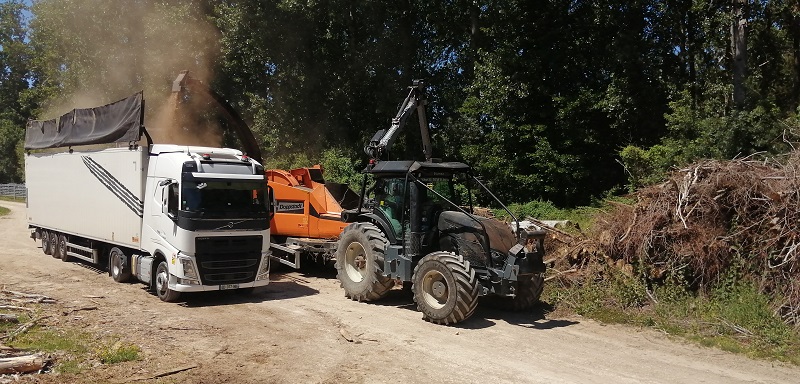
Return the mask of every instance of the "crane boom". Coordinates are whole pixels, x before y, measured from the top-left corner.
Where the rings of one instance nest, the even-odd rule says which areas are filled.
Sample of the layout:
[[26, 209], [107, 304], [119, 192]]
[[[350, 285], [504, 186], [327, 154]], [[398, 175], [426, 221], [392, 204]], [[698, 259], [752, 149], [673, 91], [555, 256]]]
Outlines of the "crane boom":
[[375, 134], [365, 148], [365, 153], [374, 159], [379, 159], [389, 151], [400, 130], [404, 127], [409, 116], [416, 110], [418, 115], [425, 161], [430, 162], [432, 157], [432, 153], [430, 141], [429, 130], [425, 109], [427, 102], [424, 92], [424, 83], [420, 80], [414, 80], [413, 84], [409, 87], [410, 91], [400, 107], [389, 128], [380, 130]]

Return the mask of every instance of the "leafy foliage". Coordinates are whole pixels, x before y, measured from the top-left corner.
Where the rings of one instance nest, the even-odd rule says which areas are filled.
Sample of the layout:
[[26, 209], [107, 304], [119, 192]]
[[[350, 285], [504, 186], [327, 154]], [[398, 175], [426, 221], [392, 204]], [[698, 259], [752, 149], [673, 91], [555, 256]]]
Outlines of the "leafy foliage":
[[[377, 1], [136, 0], [123, 3], [98, 0], [41, 0], [34, 2], [27, 21], [25, 3], [17, 0], [0, 3], [1, 118], [12, 122], [19, 129], [29, 117], [49, 117], [75, 106], [97, 105], [145, 88], [151, 113], [160, 108], [178, 71], [188, 69], [228, 99], [251, 125], [268, 162], [284, 167], [322, 160], [326, 151], [336, 147], [336, 157], [356, 170], [364, 165], [363, 145], [377, 129], [386, 128], [412, 79], [423, 78], [428, 85], [428, 114], [436, 157], [471, 163], [503, 200], [514, 204], [543, 199], [561, 207], [583, 205], [626, 184], [633, 189], [658, 179], [670, 168], [702, 157], [729, 158], [761, 151], [785, 152], [784, 132], [797, 131], [797, 110], [800, 100], [800, 15], [794, 2], [743, 2], [638, 0], [581, 2], [557, 0], [541, 4], [528, 1], [458, 0], [436, 3]], [[412, 118], [390, 154], [392, 159], [421, 158], [417, 121]], [[19, 179], [18, 162], [11, 158], [0, 163], [4, 179]], [[746, 39], [747, 55], [737, 57], [730, 47], [732, 38]], [[738, 19], [747, 22], [745, 35], [730, 35]]]

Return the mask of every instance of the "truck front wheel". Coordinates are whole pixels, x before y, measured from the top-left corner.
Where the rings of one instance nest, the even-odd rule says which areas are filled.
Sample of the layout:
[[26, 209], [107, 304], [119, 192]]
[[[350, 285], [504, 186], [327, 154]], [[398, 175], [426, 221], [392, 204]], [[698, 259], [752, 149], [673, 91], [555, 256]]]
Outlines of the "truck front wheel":
[[169, 288], [169, 272], [167, 263], [165, 261], [161, 261], [158, 266], [154, 278], [155, 280], [154, 285], [157, 296], [164, 302], [174, 302], [178, 300], [180, 296], [180, 292], [174, 291]]

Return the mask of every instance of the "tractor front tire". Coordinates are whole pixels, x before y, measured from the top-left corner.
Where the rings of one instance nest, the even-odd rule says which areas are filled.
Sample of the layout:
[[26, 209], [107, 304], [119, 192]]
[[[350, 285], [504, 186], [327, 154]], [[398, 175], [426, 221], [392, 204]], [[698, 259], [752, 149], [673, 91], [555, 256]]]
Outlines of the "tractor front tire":
[[544, 282], [544, 278], [543, 274], [536, 274], [532, 276], [518, 281], [515, 297], [492, 297], [491, 305], [502, 310], [515, 311], [524, 311], [532, 309], [538, 303], [543, 290]]
[[345, 296], [357, 301], [373, 301], [384, 297], [394, 284], [393, 280], [383, 275], [385, 252], [389, 242], [384, 233], [376, 226], [370, 223], [354, 223], [347, 226], [343, 231], [338, 242], [336, 257], [337, 278], [345, 292]]
[[448, 325], [458, 323], [467, 319], [473, 314], [478, 304], [479, 286], [475, 272], [467, 261], [460, 255], [448, 252], [434, 252], [423, 257], [414, 269], [412, 290], [418, 310], [423, 313], [423, 319], [432, 323]]

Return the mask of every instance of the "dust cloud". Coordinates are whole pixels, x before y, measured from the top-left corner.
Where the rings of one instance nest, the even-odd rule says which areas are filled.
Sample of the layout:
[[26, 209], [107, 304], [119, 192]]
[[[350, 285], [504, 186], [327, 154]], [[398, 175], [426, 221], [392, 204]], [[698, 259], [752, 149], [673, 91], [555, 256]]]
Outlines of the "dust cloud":
[[172, 82], [182, 70], [189, 70], [193, 77], [207, 84], [213, 79], [214, 65], [220, 54], [218, 29], [207, 19], [207, 9], [193, 1], [172, 1], [142, 0], [121, 2], [102, 0], [40, 0], [35, 6], [34, 11], [37, 19], [34, 23], [44, 33], [50, 29], [48, 48], [62, 60], [52, 72], [63, 92], [51, 105], [41, 118], [52, 118], [73, 109], [100, 106], [123, 98], [144, 89], [145, 107], [145, 124], [155, 143], [216, 146], [221, 146], [222, 134], [217, 117], [210, 112], [209, 101], [199, 97], [189, 97], [171, 93]]

